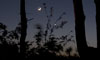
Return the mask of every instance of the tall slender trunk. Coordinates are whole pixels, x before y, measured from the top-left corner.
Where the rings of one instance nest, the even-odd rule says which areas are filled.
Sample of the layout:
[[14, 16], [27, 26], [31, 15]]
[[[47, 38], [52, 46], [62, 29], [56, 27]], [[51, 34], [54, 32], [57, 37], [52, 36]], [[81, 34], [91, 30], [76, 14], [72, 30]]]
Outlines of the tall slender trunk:
[[82, 54], [83, 50], [87, 48], [86, 38], [85, 33], [85, 16], [83, 11], [82, 0], [73, 0], [74, 7], [75, 17], [75, 26], [76, 38], [78, 51], [80, 56], [82, 56]]
[[21, 33], [20, 44], [20, 48], [21, 58], [24, 60], [26, 59], [24, 59], [25, 57], [25, 41], [27, 33], [27, 20], [25, 10], [25, 0], [20, 0], [20, 10], [21, 22]]
[[100, 21], [99, 23], [100, 17], [100, 0], [94, 0], [96, 7], [96, 22], [97, 34], [97, 47], [100, 48]]

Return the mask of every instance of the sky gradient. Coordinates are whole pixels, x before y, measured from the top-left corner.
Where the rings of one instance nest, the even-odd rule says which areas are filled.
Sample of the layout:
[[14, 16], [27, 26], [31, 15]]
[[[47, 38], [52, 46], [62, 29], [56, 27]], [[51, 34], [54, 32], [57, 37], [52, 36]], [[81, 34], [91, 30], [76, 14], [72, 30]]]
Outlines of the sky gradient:
[[[64, 26], [64, 29], [60, 29], [55, 31], [55, 34], [58, 36], [65, 35], [71, 30], [75, 31], [73, 30], [75, 30], [74, 17], [74, 15], [73, 0], [26, 0], [26, 11], [27, 17], [28, 19], [33, 18], [35, 19], [29, 22], [28, 23], [28, 29], [27, 34], [28, 32], [27, 40], [31, 40], [34, 34], [36, 33], [35, 24], [39, 23], [40, 24], [45, 28], [47, 21], [47, 20], [43, 7], [43, 3], [46, 3], [47, 5], [47, 9], [48, 9], [47, 11], [49, 12], [49, 8], [52, 7], [54, 7], [54, 11], [52, 21], [51, 21], [53, 25], [54, 23], [52, 22], [56, 21], [57, 18], [64, 12], [66, 12], [66, 15], [61, 19], [69, 22]], [[0, 22], [1, 22], [8, 26], [8, 29], [11, 30], [15, 28], [20, 21], [20, 0], [0, 0]], [[86, 23], [85, 21], [86, 25], [85, 23], [86, 29], [86, 37], [88, 45], [91, 46], [95, 47], [97, 46], [96, 35], [96, 29], [95, 14], [96, 16], [95, 12], [96, 13], [95, 9], [95, 5], [93, 0], [83, 0], [83, 3], [84, 13], [86, 17]], [[38, 7], [40, 7], [43, 9], [40, 12], [38, 11], [37, 10]], [[74, 31], [73, 34], [75, 37], [75, 33]]]

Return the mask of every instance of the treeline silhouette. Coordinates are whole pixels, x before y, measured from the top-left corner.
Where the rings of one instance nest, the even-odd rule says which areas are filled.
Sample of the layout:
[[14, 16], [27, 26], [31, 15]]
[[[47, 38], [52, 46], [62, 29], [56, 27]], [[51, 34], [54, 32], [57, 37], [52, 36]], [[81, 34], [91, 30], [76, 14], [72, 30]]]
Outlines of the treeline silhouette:
[[[69, 59], [77, 59], [79, 58], [77, 54], [76, 54], [73, 56], [70, 55], [72, 50], [74, 49], [71, 47], [67, 48], [65, 52], [66, 54], [67, 52], [68, 56], [61, 55], [60, 51], [64, 52], [64, 48], [68, 42], [70, 42], [75, 43], [73, 39], [72, 41], [73, 36], [71, 35], [69, 35], [73, 32], [72, 31], [68, 32], [70, 33], [66, 35], [60, 37], [56, 37], [53, 33], [56, 29], [60, 29], [61, 28], [61, 30], [64, 25], [62, 27], [59, 27], [63, 24], [56, 26], [58, 25], [54, 26], [54, 25], [48, 28], [44, 31], [43, 30], [42, 26], [39, 24], [38, 24], [35, 26], [38, 32], [35, 34], [34, 39], [34, 40], [30, 42], [31, 41], [25, 41], [24, 47], [25, 45], [24, 60], [42, 59], [46, 60], [49, 59], [56, 59], [60, 60]], [[9, 60], [7, 59], [14, 60], [18, 60], [23, 58], [20, 54], [21, 54], [20, 51], [21, 53], [20, 48], [21, 50], [20, 45], [21, 29], [21, 24], [20, 22], [16, 28], [14, 28], [16, 29], [11, 31], [7, 30], [7, 26], [1, 23], [0, 24], [0, 59], [3, 60]], [[45, 32], [47, 30], [49, 31], [46, 33]], [[63, 20], [61, 23], [64, 22]], [[52, 29], [53, 26], [53, 31]], [[46, 35], [46, 37], [44, 36]], [[46, 38], [46, 40], [44, 39]]]
[[[7, 30], [7, 26], [2, 23], [0, 23], [0, 59], [3, 60], [20, 60], [18, 59], [25, 60], [32, 60], [36, 59], [37, 60], [42, 59], [46, 60], [49, 59], [66, 60], [64, 59], [69, 60], [76, 60], [74, 59], [79, 60], [81, 57], [81, 59], [85, 59], [89, 58], [90, 59], [94, 59], [92, 58], [97, 59], [98, 57], [99, 43], [100, 43], [99, 40], [100, 39], [99, 34], [100, 34], [99, 31], [99, 21], [100, 17], [99, 14], [100, 12], [99, 7], [99, 3], [100, 1], [98, 0], [93, 0], [95, 1], [96, 9], [96, 16], [97, 32], [97, 43], [98, 41], [97, 46], [98, 48], [88, 47], [86, 40], [85, 29], [85, 17], [82, 4], [82, 0], [73, 0], [75, 16], [75, 29], [76, 37], [77, 47], [79, 55], [79, 57], [76, 53], [74, 56], [71, 56], [71, 51], [74, 49], [71, 47], [67, 48], [64, 52], [68, 54], [68, 57], [66, 56], [61, 55], [60, 52], [63, 51], [64, 51], [64, 47], [66, 47], [66, 45], [68, 42], [72, 42], [75, 43], [73, 39], [72, 41], [73, 36], [69, 35], [72, 31], [68, 32], [70, 33], [60, 37], [56, 37], [53, 33], [56, 29], [60, 29], [61, 28], [62, 30], [63, 26], [68, 22], [66, 21], [62, 21], [61, 22], [62, 16], [66, 14], [64, 11], [59, 18], [55, 21], [54, 25], [53, 25], [50, 23], [51, 19], [53, 16], [53, 7], [50, 8], [50, 12], [51, 11], [49, 15], [47, 14], [46, 16], [48, 20], [47, 21], [46, 28], [44, 31], [41, 25], [39, 24], [36, 25], [36, 28], [38, 32], [37, 33], [36, 35], [35, 33], [34, 40], [32, 42], [28, 41], [24, 41], [26, 40], [27, 32], [27, 24], [28, 20], [26, 16], [25, 7], [25, 0], [20, 0], [20, 15], [21, 21], [15, 29], [11, 31]], [[46, 14], [47, 12], [47, 8], [46, 3], [43, 3], [44, 8], [45, 12]], [[55, 25], [60, 21], [61, 21], [60, 23], [59, 25]], [[67, 37], [69, 36], [70, 38]]]

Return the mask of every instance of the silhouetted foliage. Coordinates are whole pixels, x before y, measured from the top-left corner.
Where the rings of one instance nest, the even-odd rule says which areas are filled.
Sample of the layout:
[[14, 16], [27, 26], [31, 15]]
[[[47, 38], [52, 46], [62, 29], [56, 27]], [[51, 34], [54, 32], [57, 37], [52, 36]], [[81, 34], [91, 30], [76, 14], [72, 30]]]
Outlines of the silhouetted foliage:
[[[12, 31], [9, 31], [7, 30], [7, 26], [1, 23], [0, 23], [0, 58], [1, 60], [8, 60], [9, 58], [10, 60], [19, 60], [17, 58], [19, 58], [19, 51], [18, 51], [19, 50], [18, 43], [19, 43], [19, 38], [21, 37], [19, 36], [20, 34], [19, 34], [16, 32], [17, 30], [12, 30]], [[15, 59], [16, 58], [16, 59]]]
[[[44, 34], [41, 26], [42, 25], [37, 24], [39, 25], [36, 25], [36, 27], [38, 31], [36, 35], [34, 36], [35, 38], [34, 42], [30, 43], [32, 42], [27, 42], [27, 45], [33, 47], [31, 49], [29, 48], [26, 50], [27, 54], [27, 59], [30, 59], [28, 60], [33, 59], [38, 59], [39, 58], [46, 59], [46, 57], [50, 58], [51, 59], [57, 59], [62, 58], [63, 59], [67, 59], [67, 57], [65, 54], [65, 58], [62, 54], [61, 56], [60, 54], [60, 51], [64, 52], [64, 48], [68, 42], [72, 42], [74, 40], [70, 40], [73, 38], [67, 38], [67, 35], [62, 37], [62, 36], [58, 38], [59, 37], [54, 36], [54, 34], [50, 36], [49, 37], [49, 33], [47, 37], [48, 37], [48, 38], [46, 42], [45, 42], [44, 38], [45, 40], [45, 34], [44, 36], [45, 31]], [[71, 56], [70, 53], [72, 49], [71, 47], [67, 50], [66, 48], [66, 50], [69, 54], [70, 58], [74, 58], [74, 57]], [[35, 42], [36, 46], [33, 45]], [[76, 57], [75, 55], [75, 59], [76, 58], [78, 58], [78, 56]], [[59, 55], [57, 55], [58, 53]]]

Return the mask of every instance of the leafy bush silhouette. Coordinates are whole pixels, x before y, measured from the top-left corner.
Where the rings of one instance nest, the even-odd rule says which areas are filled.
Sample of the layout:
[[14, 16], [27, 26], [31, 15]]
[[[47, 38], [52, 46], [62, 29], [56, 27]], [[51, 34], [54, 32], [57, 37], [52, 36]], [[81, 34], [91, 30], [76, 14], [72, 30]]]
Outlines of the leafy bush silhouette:
[[[18, 42], [18, 41], [20, 37], [18, 33], [18, 29], [17, 31], [18, 27], [14, 30], [10, 31], [7, 30], [7, 26], [1, 23], [0, 24], [0, 59], [3, 60], [11, 59], [12, 60], [14, 59], [15, 60], [17, 60], [18, 57], [19, 55], [18, 49], [19, 51]], [[16, 42], [15, 43], [15, 41], [16, 41]], [[16, 59], [15, 59], [15, 58], [16, 58]]]

